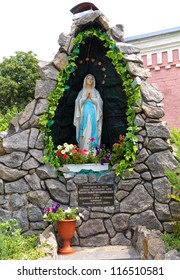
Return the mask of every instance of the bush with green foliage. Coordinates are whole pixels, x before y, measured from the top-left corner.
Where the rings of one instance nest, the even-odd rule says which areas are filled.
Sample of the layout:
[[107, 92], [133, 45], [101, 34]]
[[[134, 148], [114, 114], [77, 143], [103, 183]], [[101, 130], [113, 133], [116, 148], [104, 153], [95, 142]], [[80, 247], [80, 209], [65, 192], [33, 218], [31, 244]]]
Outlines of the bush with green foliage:
[[171, 234], [169, 234], [165, 232], [162, 237], [163, 240], [165, 244], [166, 251], [172, 250], [174, 249], [178, 251], [180, 251], [180, 220], [179, 220], [175, 222], [173, 226], [173, 233]]
[[[176, 157], [179, 163], [177, 169], [173, 171], [171, 170], [166, 170], [165, 173], [172, 186], [174, 190], [173, 194], [168, 195], [176, 201], [180, 202], [180, 129], [174, 127], [171, 131], [171, 136], [172, 134], [170, 141], [176, 152]], [[180, 251], [180, 214], [179, 212], [179, 217], [176, 217], [176, 218], [173, 225], [173, 233], [169, 234], [165, 232], [162, 237], [163, 240], [167, 251], [174, 249]]]
[[38, 247], [38, 241], [39, 239], [37, 235], [25, 236], [22, 235], [16, 219], [10, 219], [9, 221], [3, 222], [0, 223], [0, 260], [31, 260], [40, 258], [45, 256], [45, 254], [41, 248], [42, 247]]
[[14, 117], [18, 114], [18, 110], [16, 106], [15, 105], [12, 109], [8, 109], [6, 113], [4, 115], [0, 113], [0, 132], [3, 131], [7, 131], [8, 129], [9, 124], [13, 117]]
[[177, 168], [175, 171], [167, 170], [166, 169], [165, 173], [172, 186], [174, 190], [174, 193], [169, 196], [180, 203], [180, 129], [176, 128], [173, 128], [171, 131], [172, 136], [170, 140], [171, 144], [175, 146], [176, 152], [176, 157], [179, 163]]
[[3, 62], [0, 63], [0, 113], [5, 114], [8, 109], [12, 109], [15, 105], [20, 111], [33, 99], [34, 95], [35, 86], [36, 80], [40, 78], [40, 75], [38, 65], [38, 61], [35, 54], [31, 51], [27, 52], [17, 51], [15, 56], [11, 56], [8, 58], [4, 58]]

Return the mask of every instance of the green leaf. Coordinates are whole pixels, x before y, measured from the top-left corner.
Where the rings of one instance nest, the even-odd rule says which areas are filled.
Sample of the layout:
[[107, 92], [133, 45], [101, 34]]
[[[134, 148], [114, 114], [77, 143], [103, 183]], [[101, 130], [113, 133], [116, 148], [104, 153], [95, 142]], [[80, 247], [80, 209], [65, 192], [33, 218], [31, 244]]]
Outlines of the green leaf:
[[54, 124], [54, 120], [52, 120], [46, 125], [49, 127], [53, 124]]
[[65, 85], [64, 88], [66, 90], [67, 90], [71, 87], [69, 85]]
[[73, 53], [77, 54], [81, 53], [80, 52], [79, 48], [75, 48], [73, 51]]

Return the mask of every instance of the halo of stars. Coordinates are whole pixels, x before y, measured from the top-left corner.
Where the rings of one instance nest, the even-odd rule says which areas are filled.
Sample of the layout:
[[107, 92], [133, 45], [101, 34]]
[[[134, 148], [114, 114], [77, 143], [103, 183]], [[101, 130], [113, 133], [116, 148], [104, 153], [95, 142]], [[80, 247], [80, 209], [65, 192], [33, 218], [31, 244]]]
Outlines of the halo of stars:
[[[103, 77], [102, 84], [105, 84], [107, 76], [106, 72], [106, 68], [101, 61], [98, 61], [97, 64], [101, 69], [102, 73], [103, 73]], [[86, 57], [84, 60], [82, 59], [79, 60], [76, 65], [76, 69], [78, 69], [78, 64], [81, 65], [84, 63], [90, 63], [88, 62], [93, 63], [97, 62], [96, 61], [96, 59], [94, 58]], [[74, 76], [77, 74], [73, 73]]]

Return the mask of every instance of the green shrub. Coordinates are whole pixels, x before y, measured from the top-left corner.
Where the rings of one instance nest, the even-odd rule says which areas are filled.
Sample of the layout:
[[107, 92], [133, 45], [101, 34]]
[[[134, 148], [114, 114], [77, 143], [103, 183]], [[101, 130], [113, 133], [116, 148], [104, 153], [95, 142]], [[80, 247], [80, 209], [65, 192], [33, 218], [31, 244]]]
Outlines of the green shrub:
[[176, 128], [175, 128], [171, 130], [171, 132], [172, 136], [170, 140], [171, 144], [175, 146], [176, 150], [176, 157], [179, 162], [177, 169], [173, 171], [171, 170], [166, 170], [165, 173], [172, 186], [174, 190], [174, 193], [169, 195], [171, 198], [179, 202], [180, 202], [180, 129]]
[[38, 236], [34, 235], [28, 236], [23, 236], [17, 222], [17, 220], [13, 219], [8, 220], [10, 221], [0, 223], [0, 260], [31, 260], [40, 258], [45, 256], [45, 254], [42, 250], [41, 247], [38, 247], [38, 243], [39, 239]]
[[180, 128], [173, 128], [171, 131], [171, 138], [170, 140], [171, 144], [175, 145], [177, 147], [176, 156], [178, 161], [180, 162]]
[[8, 109], [6, 113], [4, 115], [0, 113], [0, 132], [3, 131], [7, 131], [8, 129], [9, 124], [13, 117], [15, 117], [18, 113], [18, 111], [17, 107], [14, 106], [12, 109]]
[[176, 249], [178, 251], [180, 251], [180, 237], [177, 237], [174, 233], [170, 234], [169, 234], [165, 232], [162, 236], [162, 238], [164, 242], [166, 250], [167, 251], [173, 250]]
[[176, 220], [173, 225], [173, 233], [169, 234], [165, 232], [162, 236], [162, 238], [165, 244], [166, 250], [167, 251], [175, 249], [178, 251], [180, 251], [180, 218]]
[[[170, 131], [172, 136], [170, 140], [171, 144], [175, 146], [176, 152], [176, 157], [179, 162], [179, 164], [176, 170], [172, 171], [170, 170], [166, 170], [165, 173], [167, 177], [170, 182], [173, 189], [173, 194], [168, 195], [173, 199], [179, 202], [180, 202], [180, 129], [176, 128], [174, 128]], [[180, 212], [178, 218], [177, 216], [175, 222], [174, 220], [173, 229], [173, 233], [169, 234], [165, 232], [162, 237], [163, 240], [167, 251], [174, 249], [180, 251]]]

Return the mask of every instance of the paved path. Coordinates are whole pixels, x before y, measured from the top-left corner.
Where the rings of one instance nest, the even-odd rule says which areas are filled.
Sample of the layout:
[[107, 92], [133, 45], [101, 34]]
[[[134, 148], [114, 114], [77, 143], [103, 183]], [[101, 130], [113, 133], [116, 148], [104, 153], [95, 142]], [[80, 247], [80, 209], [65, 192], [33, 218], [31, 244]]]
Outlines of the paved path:
[[75, 254], [63, 255], [58, 254], [57, 259], [60, 260], [109, 260], [133, 260], [140, 259], [140, 257], [138, 253], [133, 246], [123, 246], [117, 245], [119, 246], [113, 246], [93, 247], [79, 247], [77, 246], [73, 247], [75, 250]]

